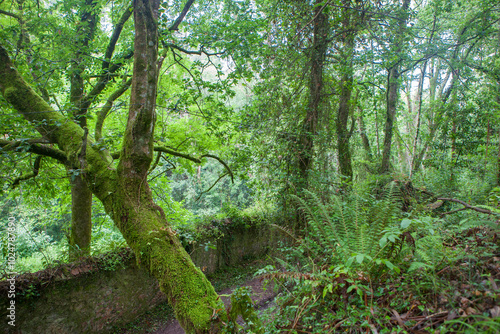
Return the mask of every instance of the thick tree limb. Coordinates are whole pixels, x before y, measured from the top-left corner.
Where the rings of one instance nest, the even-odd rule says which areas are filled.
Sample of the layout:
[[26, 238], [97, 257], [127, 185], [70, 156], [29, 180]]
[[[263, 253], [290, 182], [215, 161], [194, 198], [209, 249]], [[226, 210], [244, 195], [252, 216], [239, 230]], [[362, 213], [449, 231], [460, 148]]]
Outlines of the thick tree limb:
[[16, 178], [13, 182], [11, 186], [12, 189], [16, 188], [20, 183], [22, 181], [23, 181], [36, 177], [39, 173], [40, 166], [42, 158], [42, 156], [37, 156], [34, 163], [33, 170], [30, 172], [26, 174], [20, 176]]
[[477, 207], [471, 205], [461, 200], [449, 198], [437, 198], [437, 200], [446, 201], [448, 201], [460, 204], [464, 206], [464, 208], [458, 210], [454, 210], [449, 212], [443, 213], [442, 216], [459, 211], [461, 211], [465, 209], [468, 209], [476, 211], [482, 213], [492, 215], [500, 215], [490, 210]]
[[11, 151], [17, 150], [18, 148], [23, 147], [24, 151], [36, 154], [53, 158], [66, 165], [68, 161], [64, 152], [56, 148], [41, 144], [33, 142], [27, 141], [16, 141], [0, 140], [0, 147], [2, 150]]

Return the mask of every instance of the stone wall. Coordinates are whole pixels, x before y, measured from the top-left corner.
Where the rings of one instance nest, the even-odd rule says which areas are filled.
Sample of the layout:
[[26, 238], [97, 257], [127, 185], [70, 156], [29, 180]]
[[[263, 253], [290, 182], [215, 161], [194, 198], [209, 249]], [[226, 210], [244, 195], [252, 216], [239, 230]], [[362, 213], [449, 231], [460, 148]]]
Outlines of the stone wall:
[[[128, 250], [121, 253], [97, 259], [88, 259], [83, 262], [64, 265], [37, 273], [23, 275], [16, 277], [16, 327], [8, 326], [7, 309], [9, 301], [7, 297], [8, 282], [0, 281], [0, 316], [2, 320], [0, 333], [47, 334], [108, 333], [114, 325], [122, 325], [132, 321], [140, 315], [166, 300], [165, 296], [159, 289], [157, 281], [146, 272], [139, 268], [132, 253]], [[255, 227], [227, 229], [223, 236], [216, 239], [207, 238], [189, 249], [193, 261], [206, 273], [211, 273], [225, 266], [239, 264], [249, 259], [262, 256], [275, 246], [276, 240], [271, 235], [268, 227]]]

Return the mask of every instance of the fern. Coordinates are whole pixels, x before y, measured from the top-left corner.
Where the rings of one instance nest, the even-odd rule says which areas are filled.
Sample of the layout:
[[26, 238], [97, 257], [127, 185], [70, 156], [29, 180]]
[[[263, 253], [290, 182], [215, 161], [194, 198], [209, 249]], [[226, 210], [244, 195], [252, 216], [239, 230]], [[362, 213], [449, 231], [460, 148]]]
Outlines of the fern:
[[303, 198], [295, 197], [307, 220], [307, 226], [306, 247], [314, 252], [316, 257], [324, 257], [325, 262], [332, 263], [340, 261], [344, 263], [354, 263], [353, 259], [362, 266], [366, 258], [371, 261], [376, 258], [381, 258], [390, 254], [387, 243], [383, 244], [380, 241], [390, 228], [394, 226], [400, 210], [397, 194], [394, 185], [390, 185], [385, 191], [381, 200], [376, 200], [372, 198], [363, 198], [355, 193], [344, 199], [339, 196], [334, 196], [325, 204], [316, 193], [305, 190]]

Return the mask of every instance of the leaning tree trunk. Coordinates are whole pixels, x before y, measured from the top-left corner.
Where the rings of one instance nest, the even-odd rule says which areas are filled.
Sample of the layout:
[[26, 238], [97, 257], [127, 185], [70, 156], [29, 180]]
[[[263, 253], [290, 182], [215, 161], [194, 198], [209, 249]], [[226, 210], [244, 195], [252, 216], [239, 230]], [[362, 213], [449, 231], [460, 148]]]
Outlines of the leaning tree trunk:
[[157, 73], [156, 66], [157, 44], [157, 29], [155, 17], [159, 3], [146, 0], [134, 0], [135, 41], [133, 89], [131, 93], [131, 106], [118, 169], [113, 169], [111, 157], [105, 152], [98, 151], [94, 146], [93, 139], [85, 134], [82, 128], [73, 122], [69, 122], [61, 113], [55, 111], [26, 83], [15, 69], [5, 49], [0, 45], [0, 89], [5, 99], [26, 119], [32, 124], [41, 135], [57, 145], [66, 155], [72, 165], [80, 165], [84, 158], [84, 175], [92, 192], [103, 204], [106, 211], [113, 220], [136, 255], [137, 261], [154, 276], [158, 279], [160, 287], [167, 296], [178, 320], [187, 333], [214, 333], [218, 331], [226, 317], [223, 304], [200, 269], [195, 266], [170, 227], [161, 208], [154, 203], [146, 177], [153, 153], [152, 145], [155, 116], [154, 108], [156, 96]]

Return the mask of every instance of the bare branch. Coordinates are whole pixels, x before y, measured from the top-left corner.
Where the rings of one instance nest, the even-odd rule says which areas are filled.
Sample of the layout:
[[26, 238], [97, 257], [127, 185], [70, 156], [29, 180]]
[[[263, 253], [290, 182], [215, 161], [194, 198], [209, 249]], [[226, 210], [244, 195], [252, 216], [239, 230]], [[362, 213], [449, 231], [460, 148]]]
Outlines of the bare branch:
[[229, 174], [227, 173], [225, 173], [221, 175], [209, 188], [204, 191], [202, 191], [196, 200], [197, 202], [200, 199], [203, 194], [208, 192], [223, 178]]
[[192, 50], [188, 50], [174, 44], [170, 43], [166, 43], [162, 42], [163, 46], [163, 47], [167, 47], [175, 49], [186, 54], [195, 55], [200, 55], [204, 54], [207, 56], [212, 56], [221, 55], [225, 53], [225, 51], [221, 52], [216, 52], [210, 53], [205, 51], [203, 47], [203, 46], [198, 50], [196, 51]]
[[231, 177], [232, 183], [234, 183], [234, 176], [230, 168], [229, 167], [223, 160], [216, 156], [210, 154], [206, 154], [201, 157], [201, 158], [205, 157], [209, 157], [214, 159], [218, 161], [224, 166], [228, 173]]

